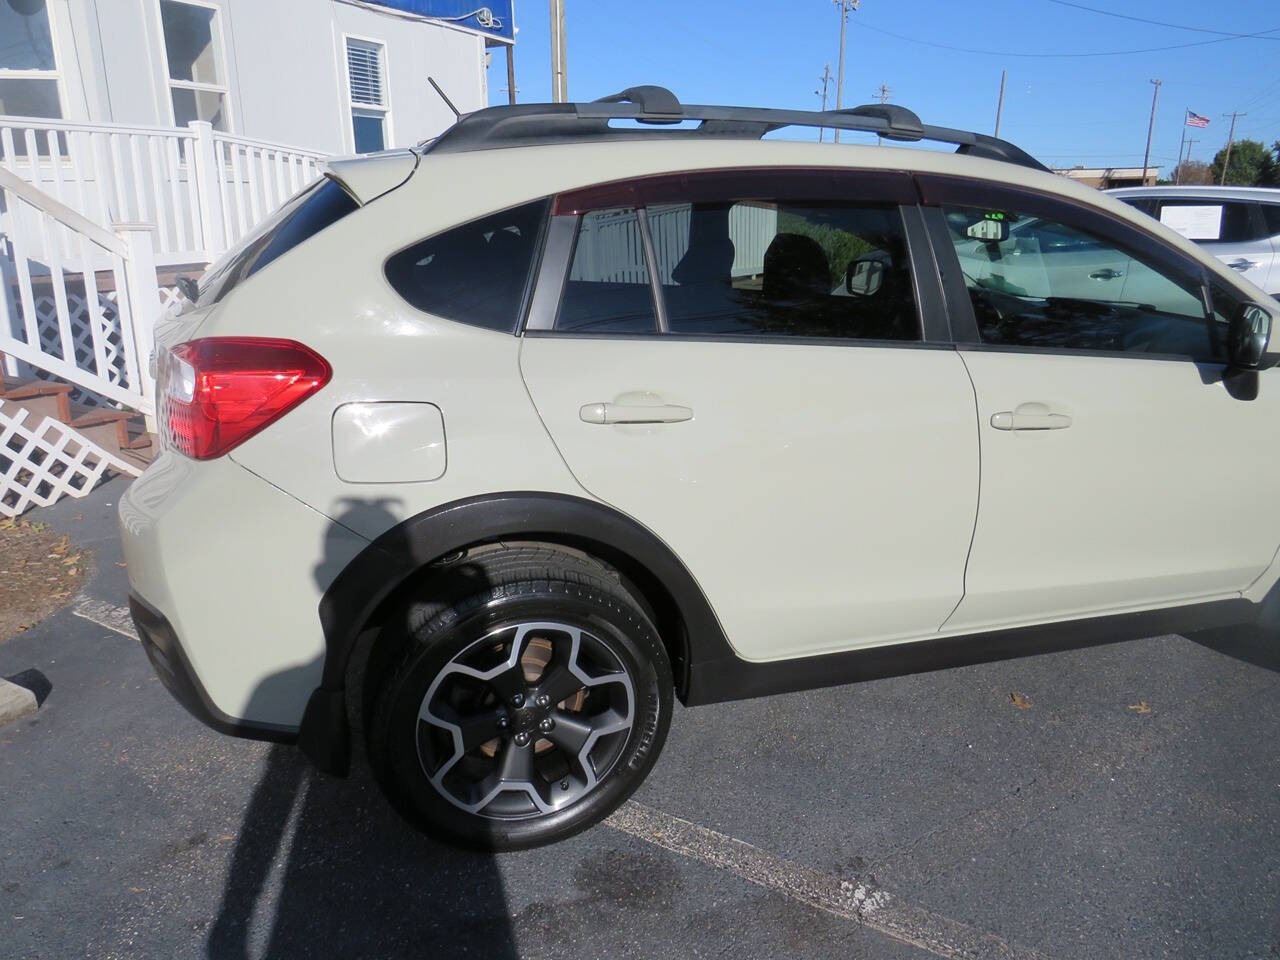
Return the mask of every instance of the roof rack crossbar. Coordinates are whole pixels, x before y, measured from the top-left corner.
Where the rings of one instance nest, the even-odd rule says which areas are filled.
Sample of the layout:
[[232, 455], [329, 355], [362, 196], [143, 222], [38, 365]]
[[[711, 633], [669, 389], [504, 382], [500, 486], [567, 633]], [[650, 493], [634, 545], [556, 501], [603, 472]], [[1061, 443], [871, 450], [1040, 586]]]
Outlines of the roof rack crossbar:
[[[531, 104], [487, 108], [465, 115], [427, 148], [432, 152], [450, 153], [511, 146], [572, 142], [664, 138], [712, 138], [757, 139], [770, 132], [791, 126], [870, 132], [891, 140], [910, 142], [926, 140], [957, 145], [957, 153], [999, 160], [1041, 170], [1048, 169], [1013, 143], [975, 132], [923, 124], [914, 112], [897, 105], [871, 104], [835, 111], [806, 111], [769, 108], [681, 104], [671, 92], [661, 87], [648, 85], [633, 87], [590, 103]], [[652, 130], [611, 126], [613, 120], [665, 125], [667, 129]], [[672, 126], [687, 121], [700, 121], [696, 127]]]

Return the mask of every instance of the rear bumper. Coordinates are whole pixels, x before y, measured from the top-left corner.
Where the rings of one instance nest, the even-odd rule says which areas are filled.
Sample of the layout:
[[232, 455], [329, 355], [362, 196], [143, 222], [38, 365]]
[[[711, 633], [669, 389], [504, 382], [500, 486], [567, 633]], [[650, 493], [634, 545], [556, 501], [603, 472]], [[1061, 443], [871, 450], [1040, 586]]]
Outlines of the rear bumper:
[[229, 716], [218, 709], [200, 683], [172, 626], [164, 616], [132, 592], [129, 597], [129, 607], [141, 644], [158, 677], [170, 693], [191, 715], [219, 733], [245, 738], [285, 743], [297, 742], [297, 729], [280, 725], [246, 720]]
[[190, 711], [215, 729], [244, 736], [296, 734], [310, 694], [320, 683], [325, 653], [324, 637], [318, 614], [319, 600], [331, 577], [367, 542], [226, 458], [198, 463], [166, 451], [126, 491], [119, 504], [121, 542], [140, 632], [146, 635], [148, 651], [169, 688]]

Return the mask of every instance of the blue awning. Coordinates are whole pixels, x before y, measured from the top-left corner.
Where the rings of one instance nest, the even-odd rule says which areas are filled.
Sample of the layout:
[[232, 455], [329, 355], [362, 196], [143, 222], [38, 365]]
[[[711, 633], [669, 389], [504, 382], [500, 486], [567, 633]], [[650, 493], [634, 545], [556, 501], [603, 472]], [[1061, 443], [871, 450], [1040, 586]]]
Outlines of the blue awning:
[[456, 23], [491, 37], [496, 41], [514, 42], [513, 0], [486, 0], [482, 4], [472, 0], [365, 0], [371, 4]]

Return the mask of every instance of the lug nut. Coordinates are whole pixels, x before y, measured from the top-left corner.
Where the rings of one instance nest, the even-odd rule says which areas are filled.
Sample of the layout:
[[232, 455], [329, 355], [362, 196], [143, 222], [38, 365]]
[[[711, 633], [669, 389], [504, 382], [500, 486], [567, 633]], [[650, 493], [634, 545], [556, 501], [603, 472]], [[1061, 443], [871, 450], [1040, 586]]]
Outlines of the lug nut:
[[524, 746], [528, 744], [530, 738], [528, 733], [521, 731], [515, 735], [514, 742], [519, 746]]
[[543, 708], [547, 707], [550, 701], [548, 695], [542, 694], [537, 697], [535, 702], [538, 707]]
[[513, 696], [512, 701], [513, 706], [518, 709], [523, 706], [525, 699], [523, 694], [518, 693]]
[[509, 721], [505, 714], [499, 714], [496, 721], [497, 725], [500, 729], [505, 729], [508, 725]]
[[561, 781], [559, 785], [562, 790], [567, 790], [569, 787], [569, 782], [567, 779]]
[[552, 730], [555, 725], [554, 720], [550, 717], [546, 717], [539, 724], [541, 730], [545, 732]]

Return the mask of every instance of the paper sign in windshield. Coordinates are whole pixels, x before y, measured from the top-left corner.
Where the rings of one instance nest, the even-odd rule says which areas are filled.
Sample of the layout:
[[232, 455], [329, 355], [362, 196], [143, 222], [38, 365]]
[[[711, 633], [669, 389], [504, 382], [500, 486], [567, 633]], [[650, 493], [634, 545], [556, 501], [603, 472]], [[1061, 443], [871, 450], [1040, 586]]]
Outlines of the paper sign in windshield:
[[1192, 240], [1220, 240], [1223, 207], [1219, 205], [1168, 205], [1161, 208], [1160, 221], [1185, 238]]

